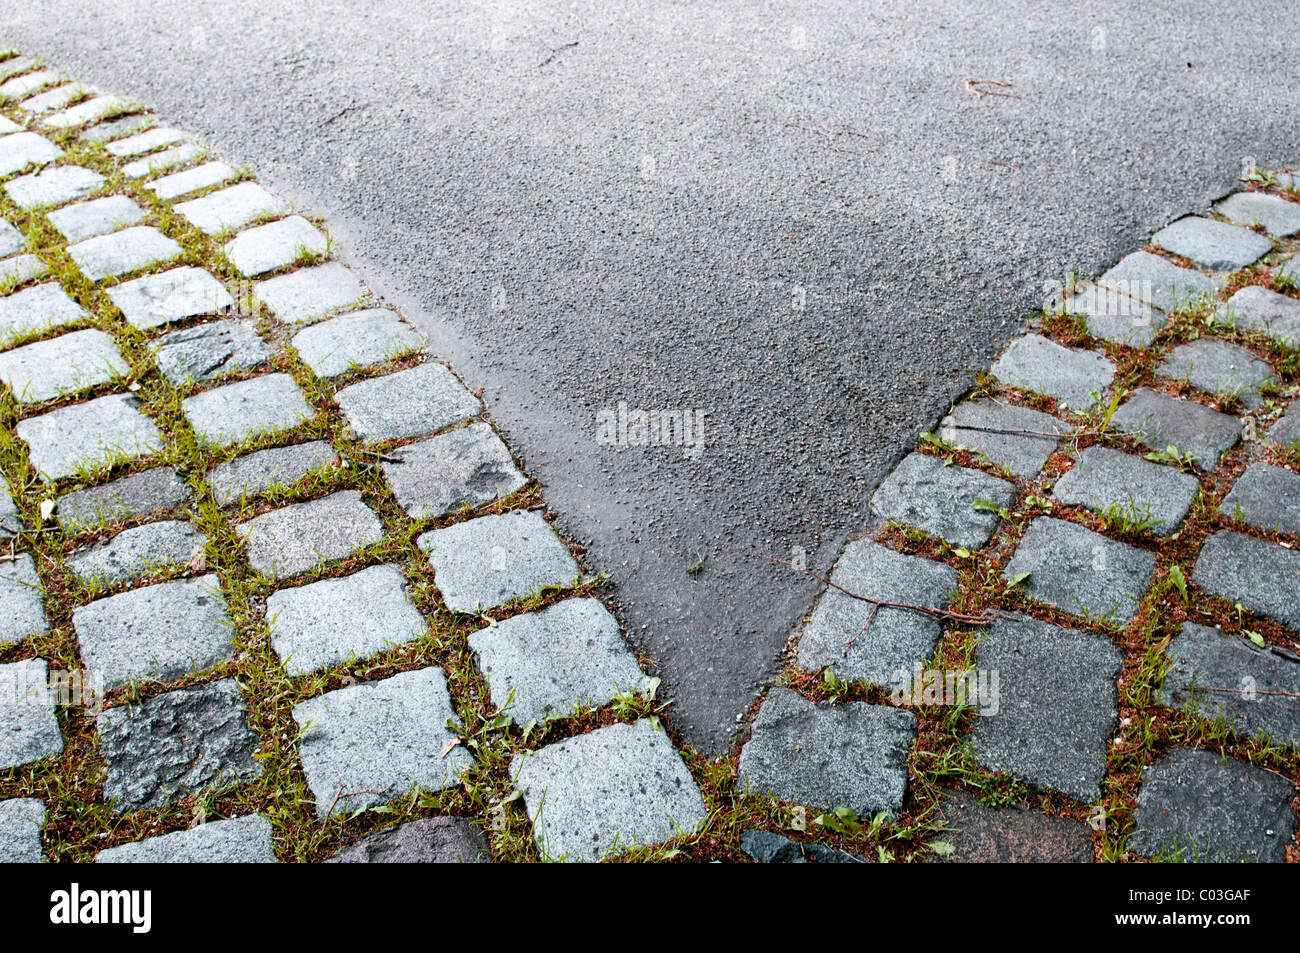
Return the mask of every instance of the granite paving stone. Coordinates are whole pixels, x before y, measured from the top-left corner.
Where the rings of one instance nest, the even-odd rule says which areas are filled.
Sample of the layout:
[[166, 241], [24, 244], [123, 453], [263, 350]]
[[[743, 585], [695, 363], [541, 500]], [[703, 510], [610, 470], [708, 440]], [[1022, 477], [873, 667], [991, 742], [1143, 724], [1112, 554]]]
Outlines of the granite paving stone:
[[313, 418], [315, 413], [291, 376], [285, 373], [275, 373], [214, 388], [185, 399], [182, 403], [182, 412], [199, 437], [213, 444], [225, 446], [239, 443], [257, 436], [291, 429]]
[[48, 273], [48, 267], [44, 261], [32, 254], [24, 254], [0, 261], [0, 285], [7, 286], [11, 288], [25, 283]]
[[883, 812], [893, 817], [901, 810], [907, 777], [906, 758], [916, 736], [916, 718], [911, 712], [898, 708], [851, 701], [837, 705], [817, 704], [785, 688], [775, 686], [761, 706], [754, 721], [752, 735], [742, 748], [739, 764], [738, 789], [741, 793], [768, 794], [789, 802], [821, 808], [846, 807], [864, 819]]
[[[1143, 300], [1098, 284], [1088, 284], [1065, 300], [1063, 308], [1064, 313], [1083, 317], [1089, 334], [1110, 341], [1136, 347], [1148, 347], [1158, 332], [1167, 324], [1168, 318], [1166, 314]], [[1134, 290], [1141, 291], [1141, 285]]]
[[55, 697], [50, 688], [48, 663], [41, 657], [0, 665], [0, 748], [0, 771], [23, 766], [64, 751], [64, 744], [55, 712]]
[[362, 659], [411, 642], [425, 635], [428, 629], [407, 590], [407, 583], [398, 565], [386, 564], [366, 568], [348, 576], [326, 579], [300, 587], [279, 590], [268, 597], [266, 611], [273, 648], [291, 676], [302, 675], [323, 667], [340, 664], [352, 658]]
[[26, 56], [18, 55], [5, 60], [0, 65], [0, 81], [6, 81], [23, 73], [39, 68], [41, 64], [39, 60]]
[[1070, 428], [1053, 416], [1029, 409], [988, 400], [968, 400], [959, 404], [941, 422], [938, 435], [947, 442], [974, 452], [992, 464], [1003, 467], [1016, 477], [1029, 478], [1036, 476], [1052, 453], [1059, 447], [1060, 441], [1053, 433], [1067, 434]]
[[594, 598], [567, 599], [544, 610], [520, 614], [473, 633], [468, 639], [479, 668], [488, 682], [493, 705], [519, 725], [570, 715], [577, 706], [601, 708], [621, 692], [637, 692], [644, 687], [645, 677], [622, 635], [616, 619]]
[[1098, 800], [1105, 771], [1109, 741], [1118, 726], [1118, 693], [1116, 685], [1123, 663], [1123, 652], [1103, 635], [1068, 629], [1018, 614], [1003, 612], [987, 629], [975, 652], [979, 670], [998, 673], [998, 711], [977, 718], [970, 738], [978, 763], [992, 771], [1007, 772], [1037, 787], [1052, 788], [1086, 803]]
[[524, 486], [529, 481], [515, 466], [507, 447], [486, 423], [477, 423], [429, 439], [405, 445], [380, 464], [400, 505], [412, 519], [422, 519], [451, 513], [463, 506], [478, 506], [509, 495]]
[[1282, 776], [1212, 752], [1175, 747], [1164, 758], [1144, 768], [1134, 818], [1135, 831], [1125, 846], [1138, 854], [1176, 856], [1183, 861], [1246, 862], [1284, 862], [1286, 848], [1293, 838], [1297, 821], [1289, 803], [1296, 793], [1292, 784]]
[[115, 95], [98, 95], [45, 117], [41, 121], [44, 126], [59, 129], [66, 129], [89, 124], [129, 105], [127, 101]]
[[1197, 303], [1206, 296], [1218, 294], [1219, 282], [1193, 269], [1179, 267], [1161, 256], [1140, 250], [1126, 256], [1097, 280], [1098, 284], [1151, 304], [1164, 312], [1173, 312]]
[[359, 382], [336, 392], [335, 400], [354, 432], [364, 441], [375, 442], [412, 437], [435, 431], [481, 412], [482, 404], [446, 367], [435, 362], [428, 362], [409, 369]]
[[1159, 521], [1149, 530], [1158, 536], [1170, 536], [1181, 525], [1198, 493], [1199, 484], [1196, 478], [1179, 470], [1116, 450], [1092, 446], [1081, 453], [1075, 466], [1057, 480], [1052, 492], [1054, 498], [1067, 505], [1080, 505], [1099, 513], [1114, 513], [1135, 523], [1151, 520]]
[[442, 671], [435, 666], [334, 690], [295, 706], [293, 716], [302, 732], [300, 754], [307, 783], [315, 798], [317, 817], [326, 817], [331, 811], [346, 812], [403, 797], [415, 787], [435, 791], [457, 785], [459, 776], [471, 767], [474, 759], [461, 744], [442, 752], [457, 735], [446, 724], [457, 719]]
[[30, 209], [60, 205], [88, 195], [98, 190], [107, 181], [103, 176], [91, 170], [78, 166], [64, 165], [54, 167], [41, 172], [28, 174], [9, 181], [3, 186], [11, 200], [21, 208]]
[[[829, 665], [841, 679], [870, 681], [879, 685], [892, 685], [911, 674], [914, 665], [930, 659], [942, 631], [941, 619], [926, 614], [892, 606], [877, 606], [851, 597], [834, 588], [826, 588], [803, 633], [798, 650], [798, 666], [806, 671], [817, 671]], [[829, 578], [836, 585], [867, 598], [945, 609], [958, 588], [957, 572], [949, 566], [935, 561], [902, 554], [865, 538], [848, 544]]]
[[104, 711], [97, 719], [101, 751], [107, 766], [103, 799], [118, 811], [161, 806], [174, 799], [212, 787], [221, 787], [260, 777], [263, 768], [253, 755], [260, 741], [248, 724], [243, 700], [235, 679], [226, 679], [156, 695], [139, 705], [124, 705]]
[[179, 257], [183, 250], [178, 243], [151, 226], [134, 226], [117, 232], [88, 239], [69, 246], [66, 251], [86, 277], [96, 281], [125, 274]]
[[69, 242], [77, 242], [114, 231], [124, 226], [133, 225], [143, 220], [146, 214], [129, 196], [113, 195], [103, 198], [73, 204], [48, 213], [47, 218]]
[[513, 511], [508, 513], [485, 516], [424, 533], [418, 539], [419, 548], [427, 554], [435, 572], [435, 582], [448, 608], [456, 612], [473, 612], [501, 605], [545, 587], [565, 587], [572, 584], [582, 572], [567, 547], [541, 515], [531, 511]]
[[185, 142], [165, 150], [142, 157], [124, 165], [121, 170], [126, 177], [136, 179], [141, 178], [180, 167], [202, 156], [202, 151], [196, 144]]
[[1249, 265], [1272, 250], [1272, 243], [1265, 237], [1247, 228], [1195, 216], [1186, 216], [1155, 232], [1153, 242], [1173, 254], [1218, 271], [1232, 270]]
[[1163, 363], [1156, 370], [1156, 375], [1177, 380], [1188, 380], [1194, 387], [1211, 394], [1237, 395], [1248, 408], [1257, 409], [1263, 405], [1262, 388], [1267, 385], [1277, 385], [1277, 380], [1270, 365], [1247, 350], [1212, 339], [1201, 338], [1174, 348]]
[[488, 863], [492, 860], [487, 840], [480, 829], [468, 819], [457, 817], [434, 817], [413, 821], [370, 835], [343, 849], [325, 862], [332, 863]]
[[1273, 271], [1274, 283], [1285, 283], [1294, 288], [1300, 286], [1300, 255], [1292, 254], [1278, 264]]
[[57, 515], [62, 530], [69, 534], [147, 515], [158, 511], [178, 508], [188, 502], [192, 494], [184, 479], [172, 467], [156, 467], [103, 484], [63, 494], [57, 501]]
[[23, 528], [22, 521], [12, 495], [12, 489], [6, 480], [0, 480], [0, 540], [12, 537], [19, 534]]
[[30, 798], [11, 798], [0, 801], [0, 864], [25, 863], [40, 863], [43, 859], [41, 833], [46, 817], [46, 807], [42, 801]]
[[991, 368], [991, 373], [1005, 384], [1049, 395], [1057, 399], [1060, 404], [1078, 410], [1085, 410], [1097, 403], [1093, 393], [1104, 393], [1114, 376], [1115, 366], [1100, 353], [1066, 348], [1040, 335], [1031, 333], [1012, 342]]
[[156, 425], [139, 410], [140, 400], [132, 394], [113, 394], [54, 410], [42, 415], [19, 421], [15, 427], [18, 437], [28, 444], [31, 464], [43, 480], [50, 481], [74, 475], [81, 468], [144, 456], [162, 449], [161, 435]]
[[19, 404], [37, 403], [112, 381], [131, 372], [110, 335], [98, 329], [84, 329], [0, 353], [0, 380], [10, 389]]
[[1276, 237], [1290, 237], [1300, 232], [1300, 204], [1276, 196], [1258, 192], [1237, 192], [1215, 205], [1215, 211], [1227, 218], [1246, 225], [1262, 224], [1268, 233]]
[[34, 114], [47, 113], [62, 109], [79, 96], [98, 93], [95, 87], [76, 82], [68, 82], [24, 100], [19, 104], [19, 108]]
[[275, 356], [275, 349], [259, 335], [253, 322], [229, 319], [210, 322], [170, 332], [154, 340], [149, 346], [160, 371], [177, 387], [214, 379], [228, 374], [260, 367]]
[[902, 523], [947, 540], [954, 545], [977, 549], [987, 544], [998, 526], [1000, 518], [998, 512], [975, 506], [981, 501], [1000, 507], [1010, 507], [1016, 492], [1013, 484], [972, 469], [945, 465], [944, 459], [920, 453], [910, 453], [884, 480], [871, 497], [870, 508], [877, 517]]
[[302, 360], [320, 377], [331, 378], [353, 369], [374, 365], [423, 348], [424, 338], [417, 330], [393, 312], [385, 309], [367, 309], [341, 315], [299, 331], [291, 341]]
[[1244, 472], [1220, 506], [1218, 511], [1229, 518], [1239, 519], [1262, 530], [1300, 534], [1300, 475], [1291, 470], [1265, 463], [1254, 463]]
[[304, 572], [329, 561], [344, 559], [361, 548], [381, 541], [383, 533], [382, 524], [375, 514], [362, 500], [358, 490], [339, 491], [323, 498], [276, 509], [237, 525], [236, 529], [243, 542], [253, 569], [271, 578], [284, 578]]
[[108, 290], [108, 295], [131, 325], [142, 330], [200, 315], [226, 311], [235, 305], [234, 299], [221, 283], [201, 268], [185, 266], [126, 282]]
[[328, 442], [318, 440], [301, 444], [263, 450], [235, 458], [217, 467], [209, 474], [208, 479], [218, 503], [222, 505], [260, 494], [276, 486], [290, 486], [308, 473], [330, 465], [338, 458], [338, 454]]
[[43, 605], [42, 586], [33, 557], [23, 552], [17, 558], [0, 563], [0, 643], [13, 642], [48, 632], [48, 625]]
[[0, 337], [11, 339], [91, 318], [90, 314], [66, 294], [57, 283], [49, 283], [22, 290], [0, 298]]
[[51, 70], [42, 69], [8, 80], [0, 85], [0, 96], [10, 99], [21, 99], [45, 86], [61, 81], [63, 77]]
[[238, 272], [248, 277], [254, 277], [295, 262], [303, 251], [319, 256], [327, 251], [329, 244], [327, 236], [303, 217], [294, 215], [273, 223], [248, 229], [224, 246], [224, 252]]
[[21, 131], [23, 127], [19, 124], [5, 117], [0, 117], [0, 135], [6, 135], [12, 133]]
[[1267, 434], [1269, 440], [1284, 446], [1295, 446], [1300, 444], [1300, 404], [1292, 404], [1282, 418], [1272, 425]]
[[1055, 606], [1074, 615], [1125, 625], [1136, 615], [1140, 601], [1153, 577], [1155, 555], [1145, 550], [1110, 539], [1074, 523], [1050, 517], [1040, 517], [1031, 522], [1013, 556], [1004, 569], [1003, 576], [1009, 582], [1024, 573], [1030, 573], [1020, 584], [1024, 592], [1035, 600]]
[[698, 829], [707, 818], [707, 809], [695, 783], [665, 732], [644, 718], [631, 725], [618, 723], [513, 757], [509, 770], [533, 824], [534, 837], [544, 858], [591, 862], [633, 846], [651, 846]]
[[73, 553], [66, 561], [65, 566], [77, 580], [85, 584], [114, 585], [136, 581], [166, 569], [186, 566], [205, 551], [206, 538], [185, 521], [160, 521], [128, 529], [106, 541]]
[[156, 584], [95, 600], [73, 611], [73, 624], [87, 668], [102, 675], [108, 688], [118, 687], [133, 680], [154, 679], [167, 682], [234, 658], [235, 628], [226, 612], [226, 602], [215, 573]]
[[177, 129], [169, 127], [154, 127], [145, 131], [119, 139], [106, 145], [106, 151], [117, 157], [131, 157], [184, 141], [187, 137], [185, 133]]
[[290, 211], [286, 203], [256, 183], [243, 182], [193, 200], [176, 205], [174, 209], [203, 232], [212, 235], [238, 228], [263, 215], [280, 215]]
[[864, 863], [869, 862], [863, 857], [813, 842], [797, 842], [783, 836], [764, 830], [747, 830], [742, 832], [740, 840], [740, 849], [757, 863]]
[[27, 132], [15, 132], [0, 138], [0, 176], [7, 176], [33, 165], [42, 166], [64, 156], [63, 150], [47, 139], [35, 133]]
[[1262, 332], [1280, 343], [1292, 347], [1300, 347], [1300, 300], [1279, 293], [1258, 285], [1249, 285], [1234, 293], [1215, 313], [1217, 319], [1238, 329]]
[[10, 256], [26, 247], [26, 240], [22, 232], [6, 220], [0, 219], [0, 256]]
[[272, 828], [269, 821], [254, 814], [234, 819], [209, 821], [192, 828], [152, 837], [104, 850], [96, 858], [96, 863], [183, 863], [190, 864], [223, 863], [272, 863], [276, 862], [272, 842]]
[[1196, 466], [1204, 470], [1216, 470], [1223, 454], [1241, 440], [1241, 423], [1234, 417], [1214, 410], [1190, 400], [1182, 400], [1145, 388], [1140, 388], [1116, 410], [1111, 419], [1111, 427], [1121, 433], [1128, 434], [1153, 450], [1164, 453], [1172, 445], [1182, 454], [1191, 456]]
[[1018, 806], [993, 808], [984, 805], [973, 795], [965, 790], [945, 793], [940, 805], [940, 813], [946, 830], [937, 837], [955, 848], [950, 854], [935, 857], [935, 862], [958, 863], [1093, 863], [1094, 851], [1090, 829], [1086, 823], [1062, 816], [1047, 816], [1038, 811]]
[[89, 142], [107, 143], [120, 138], [133, 135], [149, 129], [153, 126], [156, 120], [153, 115], [137, 113], [113, 120], [102, 122], [79, 133], [80, 138]]
[[1272, 619], [1300, 632], [1300, 599], [1296, 599], [1297, 581], [1300, 577], [1300, 551], [1230, 531], [1220, 531], [1211, 536], [1201, 548], [1192, 575], [1192, 581], [1207, 591]]
[[225, 162], [213, 161], [189, 169], [162, 177], [148, 184], [147, 188], [161, 199], [168, 200], [180, 197], [201, 189], [210, 187], [227, 181], [236, 176], [236, 171]]
[[299, 269], [291, 273], [259, 282], [255, 286], [255, 293], [258, 299], [269, 308], [274, 316], [285, 323], [301, 323], [313, 320], [356, 303], [367, 296], [365, 288], [349, 269], [337, 261]]

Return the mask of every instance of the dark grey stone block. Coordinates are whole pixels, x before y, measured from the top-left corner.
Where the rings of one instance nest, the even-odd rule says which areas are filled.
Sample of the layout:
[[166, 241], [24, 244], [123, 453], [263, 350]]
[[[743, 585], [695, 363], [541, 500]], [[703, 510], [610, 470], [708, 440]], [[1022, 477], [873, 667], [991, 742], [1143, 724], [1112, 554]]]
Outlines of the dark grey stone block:
[[880, 485], [871, 498], [871, 510], [876, 516], [909, 525], [963, 547], [979, 549], [989, 541], [1000, 521], [998, 513], [973, 507], [981, 499], [999, 507], [1010, 507], [1016, 492], [1013, 484], [972, 469], [946, 465], [941, 458], [914, 452], [907, 456]]
[[1172, 445], [1182, 454], [1190, 454], [1198, 467], [1205, 470], [1215, 470], [1223, 454], [1241, 440], [1241, 424], [1236, 418], [1213, 410], [1190, 400], [1179, 400], [1158, 392], [1143, 388], [1139, 390], [1117, 409], [1111, 420], [1112, 428], [1129, 435], [1156, 451], [1165, 452]]
[[1217, 340], [1202, 338], [1174, 348], [1166, 360], [1155, 371], [1160, 376], [1177, 380], [1186, 379], [1195, 387], [1210, 394], [1235, 395], [1249, 408], [1257, 409], [1264, 403], [1261, 391], [1266, 385], [1278, 383], [1270, 365], [1250, 352]]
[[157, 467], [86, 489], [69, 492], [58, 498], [57, 512], [60, 525], [65, 533], [74, 533], [150, 514], [158, 511], [176, 509], [188, 502], [192, 493], [182, 477], [171, 467]]
[[1262, 530], [1300, 534], [1300, 475], [1290, 470], [1265, 463], [1254, 463], [1243, 473], [1219, 507], [1219, 512], [1231, 519], [1239, 519]]
[[1174, 222], [1154, 234], [1153, 242], [1171, 253], [1218, 271], [1233, 270], [1250, 264], [1272, 250], [1272, 243], [1265, 237], [1245, 228], [1195, 216], [1188, 216]]
[[1247, 609], [1269, 617], [1300, 632], [1300, 601], [1297, 597], [1297, 581], [1300, 577], [1300, 551], [1232, 532], [1220, 531], [1211, 536], [1202, 547], [1192, 574], [1192, 580], [1206, 591], [1242, 605]]
[[940, 425], [939, 436], [953, 445], [975, 452], [991, 463], [1005, 468], [1014, 476], [1027, 479], [1036, 476], [1051, 455], [1060, 446], [1060, 439], [1051, 435], [1068, 433], [1071, 428], [1053, 416], [1026, 408], [986, 400], [974, 401], [968, 400], [956, 406]]
[[1005, 384], [1053, 396], [1062, 405], [1085, 411], [1097, 402], [1096, 393], [1104, 393], [1114, 376], [1115, 366], [1100, 353], [1066, 348], [1040, 335], [1030, 333], [1012, 342], [991, 368], [991, 373]]
[[1170, 467], [1109, 448], [1091, 447], [1082, 452], [1076, 465], [1057, 480], [1052, 492], [1054, 498], [1068, 505], [1080, 505], [1099, 513], [1118, 511], [1134, 523], [1151, 518], [1160, 522], [1149, 530], [1159, 536], [1169, 536], [1178, 529], [1199, 492], [1199, 484], [1195, 477]]
[[371, 835], [341, 850], [325, 863], [488, 863], [492, 860], [487, 841], [480, 828], [467, 819], [458, 817], [434, 817], [410, 822]]

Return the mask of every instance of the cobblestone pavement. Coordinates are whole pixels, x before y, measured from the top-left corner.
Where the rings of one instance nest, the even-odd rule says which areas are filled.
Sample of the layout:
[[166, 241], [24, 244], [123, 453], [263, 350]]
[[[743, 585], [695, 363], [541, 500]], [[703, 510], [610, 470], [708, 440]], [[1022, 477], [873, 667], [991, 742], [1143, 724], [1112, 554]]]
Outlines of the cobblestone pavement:
[[898, 860], [1296, 859], [1300, 649], [1300, 409], [1284, 413], [1300, 379], [1300, 275], [1291, 263], [1300, 220], [1292, 179], [1258, 174], [1211, 213], [1177, 221], [1093, 283], [1073, 281], [876, 491], [870, 506], [881, 523], [847, 546], [737, 751], [711, 760], [672, 740], [671, 707], [623, 638], [603, 580], [548, 519], [539, 490], [495, 432], [480, 400], [426, 350], [420, 334], [336, 260], [326, 223], [282, 200], [142, 108], [13, 52], [0, 59], [0, 470], [0, 534], [0, 860], [329, 861], [598, 859], [615, 849], [623, 858], [843, 862]]

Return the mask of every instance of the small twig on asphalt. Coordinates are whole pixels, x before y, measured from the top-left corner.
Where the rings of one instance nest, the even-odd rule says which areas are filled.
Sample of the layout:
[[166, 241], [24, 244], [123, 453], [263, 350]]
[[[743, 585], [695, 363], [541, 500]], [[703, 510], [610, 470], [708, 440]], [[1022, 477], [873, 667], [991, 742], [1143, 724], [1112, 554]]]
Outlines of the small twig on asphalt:
[[580, 41], [573, 41], [573, 42], [565, 44], [552, 50], [550, 55], [542, 62], [538, 66], [539, 69], [544, 67], [553, 61], [558, 53], [564, 50], [577, 46]]
[[332, 116], [318, 124], [318, 128], [321, 128], [332, 123], [350, 111], [356, 108], [357, 103], [350, 103]]
[[980, 89], [976, 86], [983, 85], [1005, 88], [1012, 87], [1011, 83], [990, 79], [972, 79], [965, 80], [965, 87], [966, 91], [973, 93], [981, 100], [985, 95], [1012, 98], [1023, 98], [1015, 94], [988, 89]]

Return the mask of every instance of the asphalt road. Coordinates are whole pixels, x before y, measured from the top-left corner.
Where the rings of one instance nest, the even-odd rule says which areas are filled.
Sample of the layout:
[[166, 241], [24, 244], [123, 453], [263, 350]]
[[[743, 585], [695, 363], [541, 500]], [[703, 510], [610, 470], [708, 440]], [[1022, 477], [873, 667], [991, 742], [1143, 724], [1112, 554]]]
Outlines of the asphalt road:
[[[1042, 284], [1073, 266], [1094, 274], [1145, 240], [1148, 231], [1228, 190], [1244, 155], [1270, 165], [1298, 160], [1295, 0], [1231, 3], [827, 2], [814, 11], [799, 3], [524, 3], [66, 0], [0, 5], [0, 41], [41, 52], [83, 79], [143, 100], [332, 225], [346, 261], [432, 335], [435, 350], [476, 386], [570, 533], [590, 546], [591, 565], [611, 571], [634, 642], [657, 662], [685, 738], [708, 749], [723, 748], [816, 593], [811, 580], [761, 558], [805, 551], [811, 568], [827, 570], [846, 535], [867, 526], [869, 493], [921, 429], [932, 425], [1040, 301]], [[680, 446], [609, 446], [598, 441], [598, 415], [620, 406], [704, 413], [703, 448], [695, 459]], [[1004, 96], [972, 94], [967, 79], [999, 79]]]

